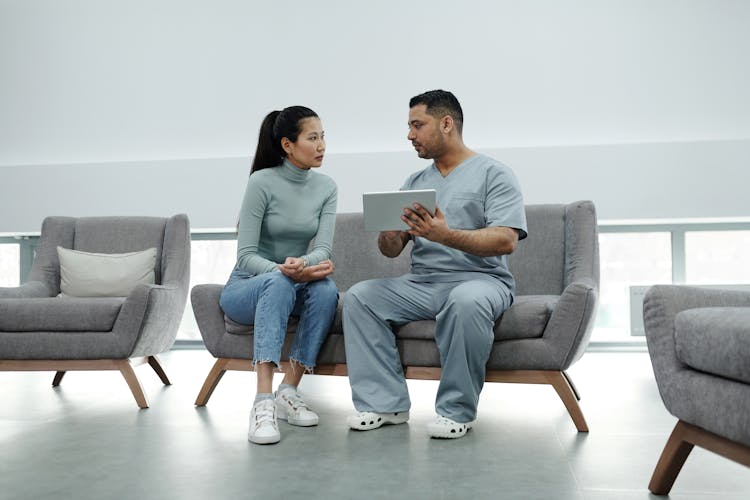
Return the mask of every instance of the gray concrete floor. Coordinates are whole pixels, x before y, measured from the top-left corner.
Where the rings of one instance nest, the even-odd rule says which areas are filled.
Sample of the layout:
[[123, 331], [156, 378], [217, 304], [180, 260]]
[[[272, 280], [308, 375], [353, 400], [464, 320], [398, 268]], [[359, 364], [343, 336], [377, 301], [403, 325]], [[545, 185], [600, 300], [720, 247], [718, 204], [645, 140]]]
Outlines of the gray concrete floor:
[[[589, 434], [578, 434], [552, 387], [487, 383], [481, 397], [478, 422], [465, 438], [453, 441], [430, 440], [425, 427], [432, 417], [436, 381], [408, 381], [413, 401], [410, 423], [369, 432], [348, 431], [344, 418], [352, 411], [348, 381], [344, 377], [307, 376], [300, 387], [308, 402], [321, 416], [320, 426], [300, 429], [281, 422], [282, 441], [278, 445], [260, 446], [246, 442], [247, 422], [256, 379], [252, 372], [229, 372], [223, 379], [206, 407], [193, 407], [196, 395], [214, 360], [203, 350], [177, 350], [160, 356], [173, 385], [165, 388], [147, 365], [135, 369], [151, 401], [151, 409], [139, 410], [118, 372], [69, 372], [58, 389], [51, 388], [52, 372], [0, 372], [0, 499], [186, 499], [261, 498], [456, 499], [460, 498], [624, 500], [653, 498], [646, 489], [654, 465], [675, 422], [662, 406], [646, 353], [587, 353], [569, 372], [582, 396], [581, 405], [591, 430]], [[750, 498], [750, 470], [698, 448], [693, 450], [669, 498], [738, 500]]]

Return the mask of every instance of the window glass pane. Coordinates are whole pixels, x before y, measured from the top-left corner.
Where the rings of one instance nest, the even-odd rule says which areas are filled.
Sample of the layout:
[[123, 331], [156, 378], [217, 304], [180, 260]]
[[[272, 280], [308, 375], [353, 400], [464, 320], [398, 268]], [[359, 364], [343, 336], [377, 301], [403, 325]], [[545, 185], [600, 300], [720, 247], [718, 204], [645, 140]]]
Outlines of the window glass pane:
[[[191, 242], [191, 265], [190, 288], [198, 284], [216, 283], [221, 285], [225, 284], [236, 262], [236, 252], [237, 244], [235, 239], [229, 240], [196, 240]], [[177, 337], [184, 340], [200, 340], [201, 336], [196, 323], [188, 295], [186, 307]]]
[[614, 341], [631, 340], [630, 329], [630, 285], [649, 286], [658, 283], [672, 283], [671, 235], [667, 232], [647, 232], [643, 233], [599, 233], [600, 253], [600, 289], [599, 306], [592, 341]]
[[750, 283], [750, 230], [741, 231], [696, 231], [686, 232], [685, 238], [686, 252], [686, 282], [692, 284], [745, 284]]
[[0, 287], [14, 287], [19, 286], [20, 264], [20, 245], [16, 243], [9, 243], [5, 244], [0, 244]]

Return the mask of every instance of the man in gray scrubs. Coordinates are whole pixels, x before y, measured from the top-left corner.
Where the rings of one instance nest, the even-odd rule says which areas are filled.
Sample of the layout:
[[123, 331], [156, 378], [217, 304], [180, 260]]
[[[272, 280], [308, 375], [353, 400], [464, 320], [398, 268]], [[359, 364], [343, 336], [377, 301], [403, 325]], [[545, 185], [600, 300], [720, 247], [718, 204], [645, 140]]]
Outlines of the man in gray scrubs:
[[410, 400], [392, 326], [423, 319], [436, 319], [435, 339], [440, 353], [442, 372], [436, 400], [437, 419], [428, 425], [428, 435], [437, 438], [457, 438], [466, 434], [476, 417], [479, 396], [485, 379], [485, 366], [493, 346], [493, 323], [513, 302], [514, 280], [507, 267], [507, 255], [513, 252], [519, 240], [527, 236], [523, 201], [517, 178], [507, 166], [467, 148], [462, 139], [463, 112], [453, 93], [434, 89], [410, 100], [408, 138], [421, 158], [435, 160], [427, 168], [411, 175], [400, 189], [436, 189], [438, 207], [432, 215], [419, 205], [405, 211], [402, 219], [411, 229], [407, 231], [387, 231], [380, 233], [378, 243], [381, 253], [389, 257], [399, 256], [409, 240], [413, 240], [411, 273], [397, 278], [368, 280], [354, 285], [344, 296], [343, 321], [348, 371], [354, 405], [358, 413], [348, 418], [349, 427], [358, 430], [371, 430], [386, 424], [402, 424], [409, 419]]

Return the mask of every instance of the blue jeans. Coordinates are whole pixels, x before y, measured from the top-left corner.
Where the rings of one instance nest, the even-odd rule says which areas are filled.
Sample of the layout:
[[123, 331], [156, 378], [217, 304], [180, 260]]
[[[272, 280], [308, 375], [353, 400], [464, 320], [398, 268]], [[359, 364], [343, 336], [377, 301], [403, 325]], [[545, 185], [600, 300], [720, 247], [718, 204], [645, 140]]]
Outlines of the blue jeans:
[[227, 316], [236, 322], [248, 325], [254, 325], [254, 362], [272, 362], [279, 366], [282, 348], [290, 315], [300, 317], [289, 358], [298, 362], [308, 369], [314, 367], [320, 349], [328, 333], [334, 319], [338, 301], [338, 291], [334, 282], [328, 278], [305, 283], [297, 283], [280, 272], [276, 271], [254, 276], [235, 270], [221, 293], [220, 306]]

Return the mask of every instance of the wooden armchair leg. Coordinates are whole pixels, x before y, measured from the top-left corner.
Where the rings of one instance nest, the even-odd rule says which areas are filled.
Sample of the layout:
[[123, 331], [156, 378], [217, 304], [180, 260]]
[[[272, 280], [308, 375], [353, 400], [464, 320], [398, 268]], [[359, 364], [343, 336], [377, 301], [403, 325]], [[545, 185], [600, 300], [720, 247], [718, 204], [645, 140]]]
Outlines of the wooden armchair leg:
[[687, 458], [695, 445], [750, 468], [750, 447], [718, 435], [696, 426], [680, 420], [675, 426], [655, 467], [649, 486], [649, 490], [658, 495], [668, 495]]
[[125, 379], [139, 407], [143, 409], [150, 407], [148, 401], [142, 387], [129, 360], [115, 360], [115, 364]]
[[157, 374], [165, 386], [166, 385], [172, 385], [166, 374], [161, 364], [159, 359], [155, 356], [148, 356], [148, 363], [153, 369]]
[[554, 388], [560, 398], [566, 407], [570, 416], [579, 432], [588, 432], [589, 430], [586, 421], [579, 405], [576, 392], [568, 381], [567, 374], [560, 372], [551, 372], [546, 372], [548, 381]]
[[195, 402], [195, 406], [205, 406], [210, 398], [214, 390], [223, 376], [226, 372], [229, 359], [219, 358], [209, 373], [203, 385]]
[[57, 371], [54, 377], [52, 384], [53, 387], [56, 387], [60, 385], [62, 379], [66, 372], [64, 371]]
[[668, 495], [687, 458], [694, 447], [694, 445], [685, 440], [686, 428], [682, 421], [678, 421], [670, 436], [658, 461], [648, 487], [650, 491], [657, 495]]

